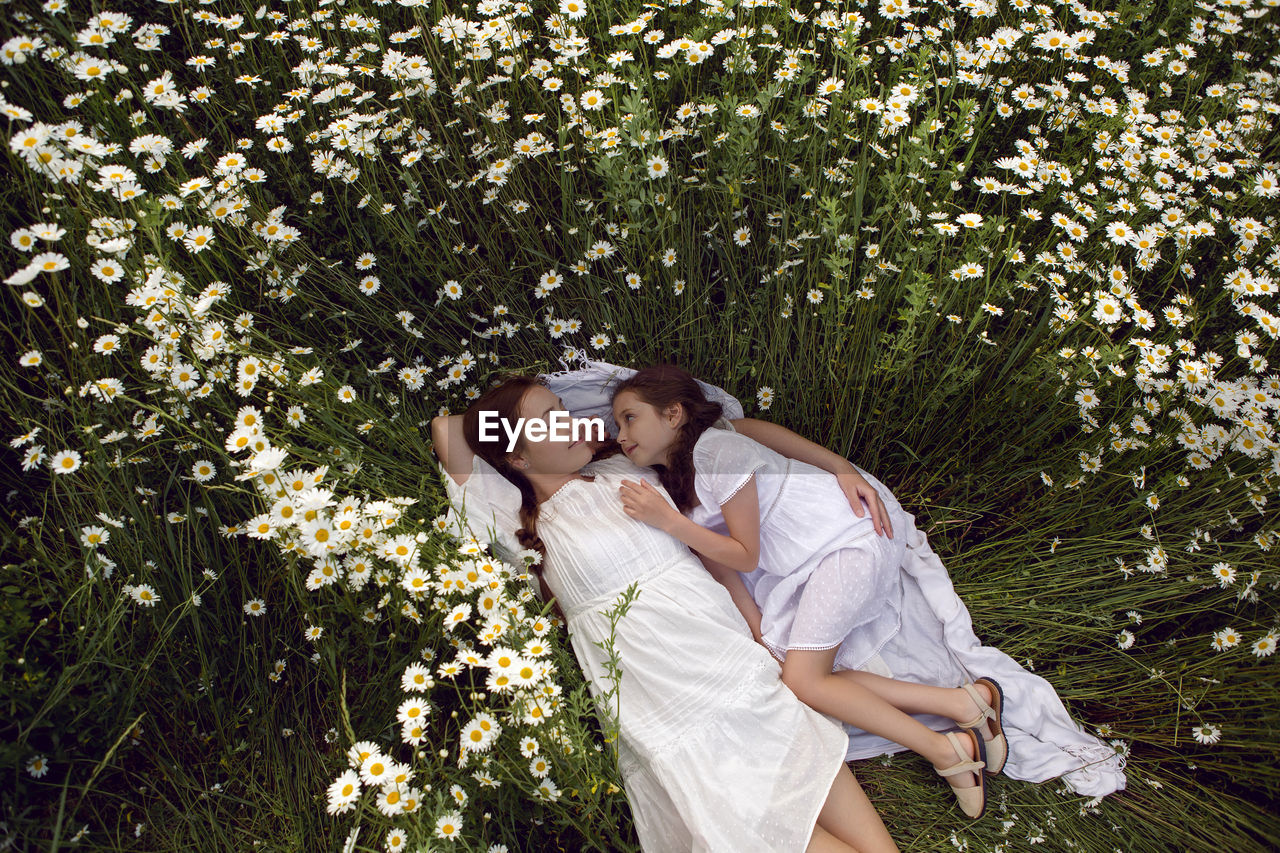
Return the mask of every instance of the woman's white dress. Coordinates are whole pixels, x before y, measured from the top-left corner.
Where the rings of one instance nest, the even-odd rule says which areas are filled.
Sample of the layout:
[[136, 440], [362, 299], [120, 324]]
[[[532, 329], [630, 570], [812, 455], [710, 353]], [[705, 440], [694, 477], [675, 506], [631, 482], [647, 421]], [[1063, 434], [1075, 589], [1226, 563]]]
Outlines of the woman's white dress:
[[[641, 843], [646, 851], [799, 851], [805, 847], [847, 747], [846, 733], [836, 722], [800, 703], [781, 682], [778, 664], [753, 639], [728, 594], [679, 540], [625, 515], [618, 492], [621, 480], [644, 478], [657, 485], [654, 474], [618, 456], [588, 465], [595, 481], [573, 480], [542, 504], [537, 528], [547, 550], [544, 577], [567, 618], [570, 641], [594, 696], [610, 689], [602, 643], [610, 634], [609, 611], [632, 583], [640, 592], [616, 628], [614, 639], [622, 674], [614, 712], [620, 725], [620, 768]], [[519, 525], [508, 482], [477, 457], [468, 481], [460, 487], [444, 476], [454, 507], [466, 509], [473, 531], [491, 530], [490, 540], [512, 554], [518, 549], [511, 534]]]

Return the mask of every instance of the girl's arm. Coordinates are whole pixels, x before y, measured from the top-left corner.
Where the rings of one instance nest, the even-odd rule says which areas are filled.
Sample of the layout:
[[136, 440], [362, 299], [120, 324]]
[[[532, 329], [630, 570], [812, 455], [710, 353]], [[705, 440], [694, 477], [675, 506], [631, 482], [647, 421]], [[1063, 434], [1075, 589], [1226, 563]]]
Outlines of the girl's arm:
[[848, 460], [778, 424], [751, 418], [743, 418], [730, 421], [736, 431], [787, 457], [810, 464], [834, 474], [852, 509], [860, 519], [863, 515], [863, 500], [867, 504], [875, 531], [881, 535], [893, 536], [888, 510], [877, 492]]
[[701, 526], [684, 516], [656, 489], [647, 481], [623, 480], [620, 490], [625, 512], [631, 517], [671, 534], [697, 553], [735, 571], [746, 573], [756, 570], [759, 562], [759, 512], [754, 473], [740, 490], [720, 508], [731, 535], [722, 535]]
[[431, 424], [433, 451], [451, 479], [458, 485], [465, 483], [471, 473], [474, 455], [464, 437], [462, 426], [462, 414], [433, 417]]
[[762, 614], [746, 587], [742, 574], [703, 556], [698, 556], [712, 577], [727, 589], [734, 603], [746, 621], [755, 640], [759, 642], [762, 636], [761, 626]]

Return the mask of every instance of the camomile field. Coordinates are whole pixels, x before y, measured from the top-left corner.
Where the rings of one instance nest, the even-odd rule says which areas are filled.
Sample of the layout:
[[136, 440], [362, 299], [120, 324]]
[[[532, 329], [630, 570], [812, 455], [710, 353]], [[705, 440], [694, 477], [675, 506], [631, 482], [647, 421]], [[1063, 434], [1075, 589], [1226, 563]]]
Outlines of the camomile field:
[[1080, 724], [1124, 756], [1127, 788], [1095, 800], [1064, 785], [993, 778], [986, 817], [969, 822], [925, 760], [908, 753], [855, 763], [854, 770], [903, 851], [1259, 851], [1280, 848], [1280, 442], [1280, 0], [860, 0], [479, 0], [12, 0], [0, 4], [0, 125], [4, 138], [3, 350], [0, 361], [0, 851], [639, 851], [609, 728], [597, 714], [558, 618], [532, 593], [527, 565], [507, 565], [459, 528], [431, 453], [430, 418], [461, 411], [502, 373], [562, 371], [592, 359], [633, 368], [671, 360], [740, 398], [748, 416], [779, 423], [853, 460], [891, 486], [948, 567], [980, 637], [1050, 681]]

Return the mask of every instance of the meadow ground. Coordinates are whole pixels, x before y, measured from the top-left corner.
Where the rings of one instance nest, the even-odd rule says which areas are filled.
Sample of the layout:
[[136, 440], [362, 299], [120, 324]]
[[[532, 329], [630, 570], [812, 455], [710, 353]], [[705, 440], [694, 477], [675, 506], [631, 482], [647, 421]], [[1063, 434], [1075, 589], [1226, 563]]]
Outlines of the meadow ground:
[[[903, 850], [1247, 851], [1280, 848], [1275, 495], [1280, 479], [1278, 348], [1280, 50], [1276, 0], [817, 2], [706, 0], [433, 3], [408, 0], [95, 2], [21, 0], [0, 5], [0, 111], [6, 116], [3, 409], [7, 429], [0, 626], [0, 850], [634, 850], [634, 833], [614, 762], [562, 633], [529, 595], [524, 572], [453, 536], [425, 425], [439, 411], [459, 412], [500, 370], [548, 370], [581, 355], [634, 366], [672, 359], [742, 398], [751, 416], [774, 420], [852, 458], [892, 486], [948, 565], [981, 637], [1050, 679], [1077, 718], [1127, 756], [1128, 789], [1095, 802], [1063, 788], [996, 779], [988, 817], [968, 824], [920, 758], [863, 762], [856, 770]], [[536, 673], [513, 682], [508, 658]]]

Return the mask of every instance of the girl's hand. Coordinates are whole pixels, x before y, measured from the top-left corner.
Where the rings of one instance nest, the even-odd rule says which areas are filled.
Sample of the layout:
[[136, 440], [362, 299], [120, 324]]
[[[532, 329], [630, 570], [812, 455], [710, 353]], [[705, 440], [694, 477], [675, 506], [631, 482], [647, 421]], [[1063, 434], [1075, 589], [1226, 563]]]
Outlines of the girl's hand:
[[682, 518], [679, 512], [666, 500], [664, 496], [647, 481], [643, 480], [638, 483], [628, 480], [623, 480], [619, 490], [624, 509], [627, 515], [632, 518], [660, 529], [667, 530], [666, 525], [676, 518]]
[[862, 518], [864, 500], [870, 512], [873, 526], [877, 534], [892, 537], [893, 533], [887, 509], [879, 495], [871, 484], [855, 469], [837, 474], [838, 482], [856, 516]]

